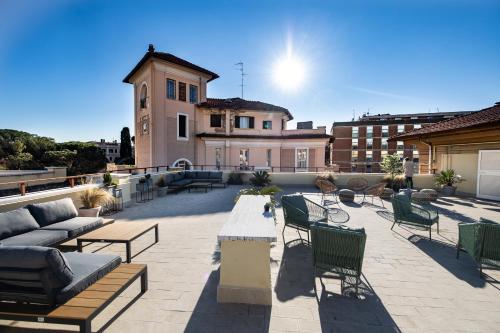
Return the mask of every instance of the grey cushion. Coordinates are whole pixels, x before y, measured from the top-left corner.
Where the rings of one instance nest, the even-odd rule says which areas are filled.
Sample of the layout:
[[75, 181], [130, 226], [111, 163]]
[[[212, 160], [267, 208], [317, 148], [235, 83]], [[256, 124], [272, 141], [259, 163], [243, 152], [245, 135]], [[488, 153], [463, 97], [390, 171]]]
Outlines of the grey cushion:
[[55, 294], [61, 289], [70, 284], [73, 280], [74, 275], [68, 263], [59, 250], [53, 248], [34, 246], [2, 246], [0, 249], [0, 297], [2, 300], [36, 302], [38, 303], [55, 304]]
[[49, 246], [64, 240], [68, 238], [68, 232], [63, 230], [46, 230], [38, 229], [25, 233], [21, 234], [1, 240], [0, 243], [1, 246]]
[[214, 179], [218, 180], [220, 179], [221, 181], [223, 173], [222, 171], [211, 171], [210, 174], [210, 179]]
[[71, 238], [98, 228], [102, 226], [103, 222], [102, 218], [94, 217], [74, 217], [74, 218], [60, 222], [49, 225], [42, 228], [42, 230], [64, 230], [68, 232], [68, 237]]
[[180, 173], [175, 173], [174, 176], [174, 181], [175, 181], [179, 180], [184, 179], [184, 173], [182, 172]]
[[114, 255], [110, 255], [87, 253], [70, 252], [65, 254], [65, 256], [73, 272], [74, 277], [72, 282], [61, 290], [59, 292], [56, 296], [56, 300], [58, 304], [64, 303], [83, 290], [98, 280], [121, 264], [121, 257]]
[[182, 179], [174, 181], [171, 184], [171, 185], [176, 186], [185, 186], [191, 183], [192, 183], [193, 180], [191, 179]]
[[185, 178], [189, 179], [193, 179], [197, 177], [197, 171], [189, 171], [185, 172], [186, 177]]
[[208, 171], [198, 171], [196, 177], [197, 180], [202, 179], [209, 179], [210, 177], [210, 172]]
[[174, 181], [174, 174], [166, 174], [165, 176], [165, 180], [167, 184], [172, 183], [170, 182]]
[[58, 200], [44, 203], [34, 204], [28, 205], [28, 208], [35, 219], [41, 227], [54, 223], [62, 221], [78, 216], [78, 212], [71, 198], [66, 198]]
[[37, 229], [40, 227], [34, 218], [30, 213], [28, 209], [24, 208], [21, 208], [4, 213], [0, 213], [0, 240]]

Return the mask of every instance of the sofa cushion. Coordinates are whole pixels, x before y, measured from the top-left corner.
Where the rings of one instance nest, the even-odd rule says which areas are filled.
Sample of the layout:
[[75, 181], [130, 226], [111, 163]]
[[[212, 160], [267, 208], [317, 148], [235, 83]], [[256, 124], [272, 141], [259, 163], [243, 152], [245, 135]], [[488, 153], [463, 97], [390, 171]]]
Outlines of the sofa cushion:
[[28, 205], [28, 208], [35, 219], [41, 227], [51, 224], [69, 219], [78, 216], [78, 212], [71, 198], [66, 198], [58, 200], [44, 203], [32, 204]]
[[55, 304], [55, 295], [58, 291], [71, 283], [74, 276], [70, 266], [60, 251], [53, 248], [34, 246], [2, 246], [0, 249], [0, 299], [12, 301], [23, 301], [35, 303]]
[[0, 246], [49, 246], [64, 240], [68, 238], [68, 232], [63, 230], [46, 230], [38, 229], [29, 232], [6, 238], [0, 241]]
[[185, 172], [186, 177], [185, 178], [189, 179], [193, 179], [197, 177], [197, 171], [189, 171]]
[[171, 183], [171, 185], [176, 186], [185, 186], [191, 183], [192, 183], [193, 180], [191, 179], [179, 179], [181, 180], [176, 180]]
[[174, 181], [178, 181], [179, 180], [184, 179], [184, 173], [182, 172], [178, 173], [175, 173], [174, 176]]
[[121, 257], [114, 255], [72, 252], [64, 254], [72, 270], [74, 276], [72, 282], [59, 291], [56, 296], [56, 300], [58, 304], [64, 303], [83, 290], [94, 283], [98, 280], [121, 264]]
[[0, 240], [6, 238], [14, 236], [37, 229], [40, 227], [34, 218], [30, 213], [28, 209], [24, 208], [21, 208], [4, 213], [0, 213]]
[[203, 179], [205, 180], [210, 178], [210, 171], [197, 171], [196, 175], [196, 179], [199, 180], [199, 179]]
[[98, 228], [102, 226], [103, 222], [102, 218], [96, 217], [75, 217], [70, 219], [43, 227], [42, 230], [64, 230], [68, 232], [68, 237], [72, 238], [82, 234]]
[[210, 174], [209, 178], [211, 179], [220, 180], [222, 179], [223, 172], [221, 171], [211, 171]]
[[175, 175], [170, 173], [168, 174], [165, 175], [165, 180], [167, 184], [167, 185], [173, 181], [174, 181], [175, 177]]

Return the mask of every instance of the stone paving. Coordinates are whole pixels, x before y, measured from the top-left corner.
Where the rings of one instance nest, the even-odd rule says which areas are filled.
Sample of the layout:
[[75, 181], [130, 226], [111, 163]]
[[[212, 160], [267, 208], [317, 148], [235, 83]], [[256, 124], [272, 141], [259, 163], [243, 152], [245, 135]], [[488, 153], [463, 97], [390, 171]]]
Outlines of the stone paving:
[[[350, 219], [345, 225], [366, 228], [367, 240], [363, 269], [363, 283], [359, 300], [342, 291], [340, 281], [335, 279], [324, 279], [325, 289], [312, 277], [310, 248], [298, 240], [296, 231], [289, 228], [285, 231], [286, 247], [281, 237], [283, 222], [282, 210], [278, 209], [278, 242], [272, 247], [271, 256], [273, 295], [273, 307], [215, 303], [218, 280], [219, 254], [216, 247], [216, 236], [232, 208], [239, 187], [231, 186], [225, 189], [216, 189], [208, 193], [186, 193], [174, 194], [142, 204], [137, 204], [116, 215], [117, 222], [132, 223], [139, 220], [160, 221], [160, 242], [139, 254], [133, 261], [147, 264], [149, 272], [149, 291], [134, 300], [139, 291], [138, 282], [114, 302], [109, 308], [94, 320], [94, 332], [110, 320], [125, 305], [130, 304], [122, 314], [104, 328], [106, 332], [380, 332], [500, 332], [500, 271], [485, 271], [488, 275], [486, 279], [481, 279], [472, 260], [465, 253], [456, 261], [457, 222], [472, 221], [482, 217], [499, 219], [500, 203], [472, 199], [442, 198], [435, 204], [440, 210], [440, 236], [433, 232], [433, 241], [428, 241], [426, 231], [396, 226], [390, 231], [392, 217], [390, 203], [385, 201], [386, 209], [377, 205], [352, 203], [340, 206], [349, 213]], [[72, 331], [77, 328], [69, 326], [31, 324], [1, 321], [0, 332], [54, 332], [47, 329]], [[132, 250], [136, 253], [147, 247], [153, 240], [152, 232], [133, 243]], [[321, 200], [313, 187], [289, 187], [285, 192], [305, 192], [314, 200]], [[120, 245], [114, 245], [101, 250], [107, 252], [124, 253]], [[319, 303], [314, 292], [313, 283], [317, 285]], [[85, 251], [96, 249], [98, 245], [88, 246]]]

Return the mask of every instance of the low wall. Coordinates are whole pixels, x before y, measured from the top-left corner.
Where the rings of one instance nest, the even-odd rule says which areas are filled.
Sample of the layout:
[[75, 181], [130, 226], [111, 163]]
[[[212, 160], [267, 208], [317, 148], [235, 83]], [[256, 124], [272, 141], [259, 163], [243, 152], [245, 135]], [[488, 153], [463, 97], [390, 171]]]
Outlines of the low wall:
[[65, 181], [65, 179], [47, 180], [45, 181], [40, 179], [60, 177], [66, 177], [67, 173], [66, 167], [46, 167], [45, 170], [4, 170], [0, 171], [0, 190], [11, 189], [15, 189], [19, 187], [17, 184], [3, 184], [7, 183], [23, 181], [27, 181], [28, 185], [38, 185], [56, 183], [61, 183]]

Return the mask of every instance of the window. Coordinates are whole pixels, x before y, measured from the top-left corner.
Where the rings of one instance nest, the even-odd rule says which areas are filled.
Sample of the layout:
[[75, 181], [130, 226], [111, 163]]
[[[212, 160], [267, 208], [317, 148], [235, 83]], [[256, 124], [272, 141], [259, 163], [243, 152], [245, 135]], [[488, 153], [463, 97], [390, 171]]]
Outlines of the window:
[[190, 103], [197, 103], [198, 101], [198, 87], [194, 85], [190, 85], [189, 88], [189, 99]]
[[403, 133], [404, 131], [404, 127], [406, 126], [402, 125], [398, 125], [397, 128], [397, 133]]
[[397, 141], [397, 149], [399, 150], [403, 150], [404, 148], [404, 142], [402, 141]]
[[382, 138], [381, 141], [381, 148], [384, 149], [388, 149], [388, 143], [387, 138]]
[[272, 163], [272, 151], [271, 149], [267, 149], [266, 152], [266, 165], [267, 167], [271, 167], [272, 166], [271, 161]]
[[173, 166], [177, 168], [181, 168], [184, 170], [190, 170], [192, 167], [192, 163], [188, 160], [184, 158], [182, 158], [174, 162]]
[[366, 127], [367, 131], [366, 137], [368, 138], [372, 138], [373, 136], [373, 126], [368, 126]]
[[366, 149], [373, 149], [373, 139], [366, 139]]
[[272, 129], [272, 121], [268, 121], [267, 120], [263, 121], [263, 129]]
[[286, 129], [286, 122], [283, 118], [281, 123], [282, 123], [281, 129], [284, 130]]
[[297, 148], [296, 151], [296, 168], [299, 170], [307, 170], [308, 164], [308, 149], [306, 148]]
[[222, 148], [215, 148], [215, 159], [216, 167], [219, 171], [221, 167], [222, 155]]
[[222, 127], [222, 115], [218, 114], [211, 114], [210, 117], [210, 127], [214, 127], [218, 128]]
[[108, 151], [109, 153], [113, 153], [113, 149], [111, 148], [109, 148]]
[[142, 129], [141, 133], [142, 135], [146, 135], [149, 134], [149, 117], [147, 116], [143, 116], [145, 117], [141, 117], [141, 122], [140, 120], [141, 125], [141, 129]]
[[182, 82], [179, 82], [179, 100], [182, 101], [186, 101], [186, 83]]
[[235, 128], [243, 128], [245, 129], [254, 128], [254, 117], [242, 116], [236, 116], [235, 119]]
[[239, 155], [240, 163], [240, 169], [248, 169], [249, 163], [249, 150], [247, 149], [240, 149], [240, 157]]
[[177, 117], [177, 123], [178, 127], [177, 138], [183, 140], [187, 140], [188, 138], [188, 116], [185, 114], [179, 114], [178, 112]]
[[358, 139], [352, 139], [352, 147], [353, 151], [354, 149], [358, 149]]
[[167, 79], [167, 98], [170, 99], [176, 99], [176, 81], [171, 79]]
[[140, 97], [140, 108], [142, 109], [147, 108], [147, 85], [144, 83], [141, 88]]
[[351, 161], [353, 162], [357, 162], [358, 160], [358, 152], [356, 151], [352, 151], [351, 154]]
[[419, 129], [423, 126], [420, 124], [414, 124], [414, 127], [412, 128], [417, 129]]
[[404, 153], [403, 150], [397, 150], [397, 154], [399, 157], [403, 157]]
[[386, 150], [382, 150], [381, 152], [381, 156], [382, 158], [388, 155], [388, 151]]
[[373, 151], [369, 150], [371, 151], [366, 151], [366, 162], [372, 162], [373, 160]]
[[382, 128], [382, 137], [384, 138], [388, 137], [388, 125], [383, 125]]
[[358, 127], [352, 127], [352, 138], [358, 138], [359, 136]]

